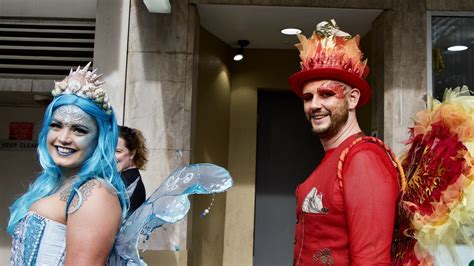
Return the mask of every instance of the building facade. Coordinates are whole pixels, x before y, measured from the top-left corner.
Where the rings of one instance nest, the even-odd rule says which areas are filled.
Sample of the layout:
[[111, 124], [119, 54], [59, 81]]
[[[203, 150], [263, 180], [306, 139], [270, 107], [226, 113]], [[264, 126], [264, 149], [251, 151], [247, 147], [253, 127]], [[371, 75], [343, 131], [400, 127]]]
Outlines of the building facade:
[[[470, 0], [350, 0], [343, 1], [267, 0], [171, 0], [171, 14], [150, 13], [142, 0], [93, 0], [95, 18], [88, 7], [81, 8], [85, 13], [81, 18], [95, 19], [95, 35], [93, 53], [94, 66], [102, 71], [119, 123], [141, 129], [146, 137], [150, 153], [150, 163], [143, 176], [148, 192], [152, 192], [173, 169], [194, 162], [207, 162], [219, 164], [229, 169], [235, 181], [234, 187], [225, 194], [217, 196], [210, 216], [200, 220], [199, 215], [212, 199], [206, 196], [193, 197], [193, 211], [186, 220], [155, 235], [143, 255], [150, 265], [253, 265], [254, 237], [257, 136], [257, 95], [260, 88], [274, 88], [278, 90], [288, 90], [287, 78], [294, 72], [298, 62], [295, 51], [250, 49], [248, 53], [254, 58], [238, 66], [229, 60], [234, 49], [201, 27], [198, 5], [234, 5], [358, 9], [378, 9], [383, 11], [372, 23], [372, 28], [362, 41], [371, 69], [370, 83], [373, 89], [372, 105], [365, 112], [367, 132], [375, 132], [399, 155], [403, 150], [403, 141], [407, 139], [412, 116], [427, 106], [431, 91], [431, 46], [428, 36], [432, 14], [436, 12], [474, 12], [474, 2]], [[35, 164], [34, 149], [18, 151], [3, 149], [0, 153], [1, 163], [7, 173], [0, 187], [14, 187], [2, 194], [1, 226], [5, 228], [8, 215], [6, 210], [14, 196], [24, 190], [38, 168]], [[32, 78], [14, 77], [1, 74], [0, 79], [0, 93], [17, 97], [30, 97], [38, 90], [44, 94], [50, 83]], [[3, 114], [11, 114], [10, 119], [2, 118], [1, 140], [7, 138], [7, 125], [15, 121], [29, 121], [37, 123], [42, 117], [21, 114], [41, 113], [42, 107], [32, 103], [21, 105], [15, 100], [0, 105]], [[20, 13], [21, 7], [32, 6], [34, 1], [17, 2], [15, 10], [11, 1], [1, 0], [0, 17], [7, 19], [44, 16], [33, 13]], [[2, 233], [0, 265], [8, 262], [9, 240], [7, 234]], [[27, 170], [20, 170], [21, 163], [12, 168], [11, 159], [30, 165]], [[66, 7], [61, 17], [73, 17], [74, 13]]]

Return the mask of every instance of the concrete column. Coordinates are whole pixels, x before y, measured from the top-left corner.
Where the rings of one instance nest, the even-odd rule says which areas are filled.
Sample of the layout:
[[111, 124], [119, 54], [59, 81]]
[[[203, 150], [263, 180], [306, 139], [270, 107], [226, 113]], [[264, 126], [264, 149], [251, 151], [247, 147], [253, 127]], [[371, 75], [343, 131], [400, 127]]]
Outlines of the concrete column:
[[[392, 10], [384, 12], [374, 23], [374, 37], [381, 41], [374, 46], [375, 50], [382, 49], [383, 52], [378, 51], [375, 60], [383, 60], [383, 71], [375, 70], [384, 77], [376, 82], [378, 91], [383, 87], [383, 139], [393, 150], [395, 154], [400, 155], [405, 147], [403, 143], [408, 137], [408, 129], [412, 124], [411, 117], [419, 111], [426, 107], [426, 92], [427, 88], [426, 79], [426, 10], [424, 1], [399, 0]], [[376, 124], [381, 122], [381, 117], [375, 117]], [[377, 100], [381, 100], [382, 95], [378, 94]], [[382, 113], [376, 110], [375, 113]]]
[[130, 8], [130, 0], [97, 0], [96, 31], [94, 45], [94, 67], [98, 68], [100, 73], [104, 74], [103, 80], [107, 83], [103, 86], [107, 91], [112, 105], [114, 109], [118, 123], [123, 125], [124, 106], [125, 84], [127, 61], [128, 31]]
[[[94, 63], [104, 75], [104, 79], [119, 123], [140, 129], [145, 136], [150, 153], [147, 168], [142, 175], [148, 195], [153, 192], [172, 171], [179, 167], [190, 163], [194, 95], [193, 91], [196, 86], [197, 76], [194, 39], [199, 26], [196, 8], [187, 1], [172, 1], [172, 14], [149, 13], [142, 0], [99, 0], [97, 7], [96, 37], [95, 44]], [[142, 248], [148, 250], [142, 254], [149, 265], [185, 265], [187, 261], [187, 253], [188, 231], [187, 220], [181, 223], [158, 230]]]

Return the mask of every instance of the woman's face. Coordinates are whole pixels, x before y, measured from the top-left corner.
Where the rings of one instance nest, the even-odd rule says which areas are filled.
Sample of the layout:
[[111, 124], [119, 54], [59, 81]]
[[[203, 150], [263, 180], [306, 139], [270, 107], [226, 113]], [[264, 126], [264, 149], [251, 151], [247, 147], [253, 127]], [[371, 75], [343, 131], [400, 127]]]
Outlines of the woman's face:
[[123, 138], [119, 137], [117, 146], [115, 154], [116, 155], [117, 163], [117, 167], [119, 172], [126, 170], [129, 168], [135, 167], [133, 162], [133, 158], [135, 154], [135, 152], [131, 152], [126, 146], [126, 142]]
[[97, 145], [98, 135], [98, 128], [95, 120], [81, 109], [74, 105], [65, 105], [56, 109], [53, 113], [47, 137], [48, 151], [56, 165], [61, 169], [63, 175], [67, 177], [74, 175], [79, 171], [84, 161], [88, 159], [94, 151]]

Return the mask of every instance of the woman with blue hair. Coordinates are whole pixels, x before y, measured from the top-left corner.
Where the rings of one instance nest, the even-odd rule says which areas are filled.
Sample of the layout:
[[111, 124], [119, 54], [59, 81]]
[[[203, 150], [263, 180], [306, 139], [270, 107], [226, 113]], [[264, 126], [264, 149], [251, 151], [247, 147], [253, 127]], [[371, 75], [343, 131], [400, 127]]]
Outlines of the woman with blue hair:
[[[46, 110], [39, 136], [38, 155], [43, 171], [30, 186], [27, 192], [17, 199], [10, 208], [10, 218], [7, 231], [13, 237], [11, 264], [16, 265], [146, 265], [139, 255], [137, 246], [140, 237], [148, 238], [152, 231], [166, 223], [174, 223], [184, 218], [190, 208], [190, 202], [188, 198], [189, 194], [212, 194], [222, 192], [230, 188], [234, 182], [226, 169], [210, 164], [198, 164], [186, 166], [175, 170], [151, 195], [146, 201], [125, 219], [129, 206], [129, 199], [125, 186], [117, 169], [115, 154], [118, 138], [118, 127], [109, 100], [95, 71], [88, 71], [90, 63], [82, 69], [79, 67], [60, 82], [56, 82], [52, 93], [54, 98]], [[210, 205], [202, 214], [209, 213]]]
[[11, 265], [104, 265], [110, 253], [123, 218], [127, 212], [128, 200], [122, 179], [116, 169], [115, 151], [118, 137], [116, 120], [98, 75], [88, 70], [90, 64], [71, 72], [63, 81], [55, 83], [53, 94], [54, 98], [46, 110], [39, 136], [38, 156], [43, 171], [29, 187], [28, 191], [16, 200], [10, 208], [10, 218], [7, 230], [13, 239]]

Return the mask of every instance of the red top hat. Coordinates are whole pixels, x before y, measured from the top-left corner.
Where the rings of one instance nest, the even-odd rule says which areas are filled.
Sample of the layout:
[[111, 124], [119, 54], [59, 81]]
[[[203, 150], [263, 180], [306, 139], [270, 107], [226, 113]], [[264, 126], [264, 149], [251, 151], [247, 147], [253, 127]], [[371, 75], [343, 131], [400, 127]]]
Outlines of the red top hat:
[[317, 25], [317, 30], [312, 35], [310, 39], [300, 34], [297, 35], [300, 43], [295, 45], [300, 52], [301, 63], [301, 70], [289, 77], [289, 82], [292, 89], [296, 94], [302, 97], [302, 91], [304, 83], [311, 80], [317, 80], [326, 79], [337, 80], [345, 83], [352, 87], [359, 89], [361, 94], [357, 107], [360, 107], [368, 102], [372, 93], [370, 86], [365, 80], [369, 72], [366, 59], [362, 61], [363, 55], [359, 48], [360, 37], [357, 35], [353, 38], [347, 33], [340, 31], [334, 20], [328, 22], [323, 21]]

